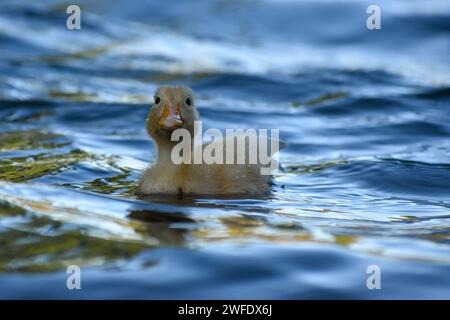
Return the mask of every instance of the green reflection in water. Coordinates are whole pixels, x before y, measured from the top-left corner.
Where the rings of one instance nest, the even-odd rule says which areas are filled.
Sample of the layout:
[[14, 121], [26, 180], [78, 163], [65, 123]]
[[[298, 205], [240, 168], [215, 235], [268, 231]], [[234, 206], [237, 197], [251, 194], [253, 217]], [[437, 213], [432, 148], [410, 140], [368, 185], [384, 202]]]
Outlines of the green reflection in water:
[[16, 131], [6, 132], [0, 133], [0, 151], [21, 150], [26, 150], [40, 148], [47, 148], [45, 149], [54, 148], [59, 148], [71, 144], [66, 141], [58, 141], [64, 136], [57, 134], [35, 130], [29, 130], [27, 131]]
[[336, 160], [334, 161], [330, 161], [311, 165], [307, 165], [293, 164], [283, 166], [283, 170], [287, 173], [298, 173], [302, 174], [309, 173], [321, 172], [332, 167], [344, 165], [348, 164], [350, 162], [347, 160]]
[[121, 196], [130, 197], [134, 197], [138, 191], [138, 187], [137, 182], [133, 180], [129, 180], [131, 172], [125, 169], [122, 169], [123, 173], [113, 176], [105, 178], [98, 178], [84, 184], [80, 189], [87, 190], [97, 192], [105, 194], [113, 194]]
[[349, 94], [346, 92], [332, 92], [334, 93], [329, 93], [325, 94], [313, 99], [309, 100], [305, 102], [295, 101], [292, 102], [292, 106], [295, 107], [311, 107], [323, 104], [324, 103], [333, 101], [341, 99], [348, 97]]
[[87, 235], [83, 228], [72, 226], [66, 223], [52, 220], [48, 217], [31, 214], [21, 207], [0, 201], [0, 217], [3, 221], [14, 220], [11, 226], [0, 226], [0, 241], [2, 245], [0, 252], [0, 272], [41, 272], [52, 271], [66, 268], [69, 264], [88, 265], [101, 265], [123, 259], [130, 259], [149, 245], [141, 242], [99, 238]]
[[0, 160], [0, 180], [15, 182], [22, 182], [41, 177], [47, 175], [56, 173], [80, 161], [88, 159], [89, 155], [85, 152], [77, 149], [74, 149], [67, 153], [55, 155], [49, 155], [47, 152], [32, 156], [12, 158]]
[[[13, 131], [0, 133], [0, 151], [6, 152], [19, 151], [7, 157], [0, 158], [0, 180], [15, 182], [22, 182], [41, 177], [47, 175], [56, 173], [80, 161], [85, 160], [92, 157], [85, 152], [78, 149], [74, 149], [67, 151], [61, 148], [70, 146], [71, 142], [67, 138], [60, 134], [33, 129], [34, 130]], [[24, 157], [20, 152], [24, 150], [35, 150], [36, 154], [28, 154]]]

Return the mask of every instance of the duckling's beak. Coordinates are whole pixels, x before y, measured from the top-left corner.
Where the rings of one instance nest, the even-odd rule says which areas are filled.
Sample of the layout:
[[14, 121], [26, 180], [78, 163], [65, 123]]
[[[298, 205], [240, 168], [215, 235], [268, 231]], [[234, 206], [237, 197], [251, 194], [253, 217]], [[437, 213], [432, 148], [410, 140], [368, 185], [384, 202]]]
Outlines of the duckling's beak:
[[175, 106], [172, 106], [168, 104], [165, 104], [162, 109], [161, 116], [158, 123], [161, 128], [165, 130], [174, 130], [183, 126], [183, 120], [181, 116], [180, 109], [179, 105]]

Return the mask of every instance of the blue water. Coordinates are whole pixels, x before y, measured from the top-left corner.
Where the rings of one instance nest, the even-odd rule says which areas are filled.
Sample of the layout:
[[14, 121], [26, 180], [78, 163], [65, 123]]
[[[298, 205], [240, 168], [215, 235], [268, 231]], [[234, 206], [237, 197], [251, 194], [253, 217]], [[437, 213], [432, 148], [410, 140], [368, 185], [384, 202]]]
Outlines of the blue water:
[[[81, 30], [66, 30], [66, 2], [48, 1], [1, 1], [0, 9], [0, 298], [95, 298], [191, 298], [358, 299], [401, 298], [450, 299], [450, 26], [450, 5], [448, 1], [377, 0], [382, 16], [381, 30], [366, 29], [368, 1], [262, 1], [114, 1], [77, 1], [81, 8]], [[199, 110], [206, 128], [278, 128], [286, 147], [280, 154], [281, 170], [276, 174], [273, 194], [266, 197], [137, 197], [135, 190], [141, 172], [155, 157], [155, 148], [145, 130], [145, 121], [155, 89], [164, 84], [184, 84], [196, 91]], [[82, 290], [66, 289], [66, 267], [80, 265]], [[377, 265], [381, 271], [381, 289], [368, 290], [366, 283], [370, 265]]]

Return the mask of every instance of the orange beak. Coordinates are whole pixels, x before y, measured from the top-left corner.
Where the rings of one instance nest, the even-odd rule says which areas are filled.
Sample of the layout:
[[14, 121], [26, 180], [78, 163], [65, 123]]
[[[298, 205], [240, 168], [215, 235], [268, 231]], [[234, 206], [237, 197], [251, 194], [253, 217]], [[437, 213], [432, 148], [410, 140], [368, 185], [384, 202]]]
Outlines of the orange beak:
[[182, 119], [179, 106], [171, 106], [167, 104], [164, 104], [159, 121], [160, 122], [158, 122], [161, 128], [166, 129], [174, 129], [181, 128], [183, 125], [183, 119]]

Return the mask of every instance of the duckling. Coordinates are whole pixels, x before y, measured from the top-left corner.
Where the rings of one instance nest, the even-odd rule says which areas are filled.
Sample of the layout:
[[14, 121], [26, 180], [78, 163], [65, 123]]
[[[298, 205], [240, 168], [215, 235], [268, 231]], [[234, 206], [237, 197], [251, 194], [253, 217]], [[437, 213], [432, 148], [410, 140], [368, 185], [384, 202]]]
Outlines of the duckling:
[[[147, 132], [156, 144], [157, 150], [157, 158], [155, 163], [144, 171], [139, 182], [139, 193], [144, 194], [188, 194], [211, 195], [238, 194], [265, 194], [270, 193], [273, 180], [272, 175], [261, 175], [260, 164], [192, 164], [186, 163], [176, 164], [172, 161], [171, 154], [173, 148], [179, 142], [171, 140], [172, 133], [177, 129], [183, 128], [189, 131], [190, 137], [194, 138], [194, 122], [200, 120], [199, 113], [195, 105], [194, 93], [190, 88], [182, 86], [166, 86], [158, 89], [154, 96], [154, 103], [148, 115], [146, 124]], [[203, 149], [207, 144], [199, 146]]]

